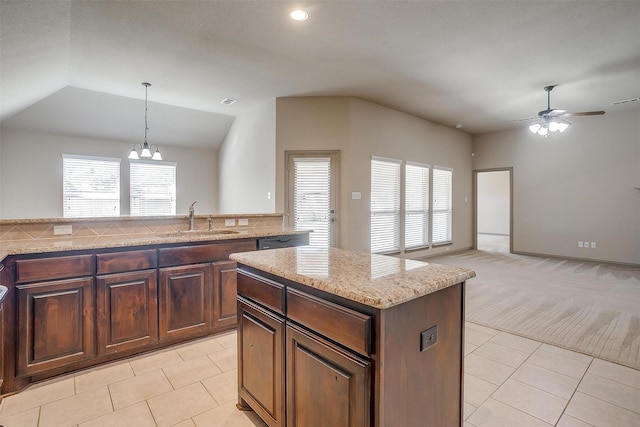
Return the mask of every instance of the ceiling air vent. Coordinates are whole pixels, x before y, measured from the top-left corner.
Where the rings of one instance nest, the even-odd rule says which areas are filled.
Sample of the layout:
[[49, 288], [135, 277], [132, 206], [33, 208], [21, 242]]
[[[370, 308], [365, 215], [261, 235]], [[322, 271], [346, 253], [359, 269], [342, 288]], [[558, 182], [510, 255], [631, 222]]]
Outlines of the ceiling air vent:
[[220, 103], [224, 105], [231, 105], [235, 103], [236, 101], [235, 99], [229, 98], [224, 98]]
[[623, 105], [640, 101], [640, 97], [635, 97], [637, 98], [633, 98], [624, 100], [616, 101], [611, 103], [612, 106]]

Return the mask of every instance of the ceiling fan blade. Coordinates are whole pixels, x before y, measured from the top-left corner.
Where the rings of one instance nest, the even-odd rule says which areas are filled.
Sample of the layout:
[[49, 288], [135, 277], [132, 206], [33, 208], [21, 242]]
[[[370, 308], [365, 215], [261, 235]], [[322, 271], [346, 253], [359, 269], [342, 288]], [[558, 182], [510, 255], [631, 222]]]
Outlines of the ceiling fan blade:
[[548, 110], [543, 110], [539, 112], [538, 111], [538, 116], [541, 117], [558, 117], [564, 115], [566, 112], [566, 110], [554, 109], [546, 109]]
[[570, 112], [563, 114], [566, 116], [584, 116], [601, 115], [605, 114], [605, 111], [591, 111], [587, 112]]

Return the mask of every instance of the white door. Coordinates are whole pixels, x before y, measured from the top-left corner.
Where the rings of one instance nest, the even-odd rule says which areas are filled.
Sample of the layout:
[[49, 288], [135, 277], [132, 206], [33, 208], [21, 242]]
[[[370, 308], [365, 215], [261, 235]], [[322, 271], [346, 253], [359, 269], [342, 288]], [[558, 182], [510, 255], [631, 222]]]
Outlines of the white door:
[[336, 195], [337, 191], [338, 157], [338, 152], [288, 152], [287, 157], [288, 170], [287, 170], [289, 187], [288, 194], [288, 203], [289, 225], [299, 230], [313, 230], [310, 234], [310, 245], [322, 247], [336, 246], [337, 238], [336, 234], [337, 216]]

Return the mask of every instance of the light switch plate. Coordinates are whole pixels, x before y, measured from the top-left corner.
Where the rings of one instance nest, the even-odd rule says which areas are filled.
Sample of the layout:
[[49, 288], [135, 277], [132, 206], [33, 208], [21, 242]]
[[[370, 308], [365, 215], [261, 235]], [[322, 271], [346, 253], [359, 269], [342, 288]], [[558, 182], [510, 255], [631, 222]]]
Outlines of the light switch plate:
[[352, 200], [360, 200], [361, 198], [361, 192], [352, 192]]
[[225, 219], [225, 226], [235, 226], [235, 219]]

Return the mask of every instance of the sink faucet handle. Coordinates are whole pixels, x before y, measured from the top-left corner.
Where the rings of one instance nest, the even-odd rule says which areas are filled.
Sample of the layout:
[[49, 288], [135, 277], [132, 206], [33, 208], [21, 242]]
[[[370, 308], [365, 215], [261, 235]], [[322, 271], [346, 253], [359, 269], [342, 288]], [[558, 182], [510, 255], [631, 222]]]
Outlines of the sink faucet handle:
[[194, 205], [198, 202], [196, 201], [195, 201], [190, 205], [189, 210], [191, 212], [195, 211], [194, 210]]

